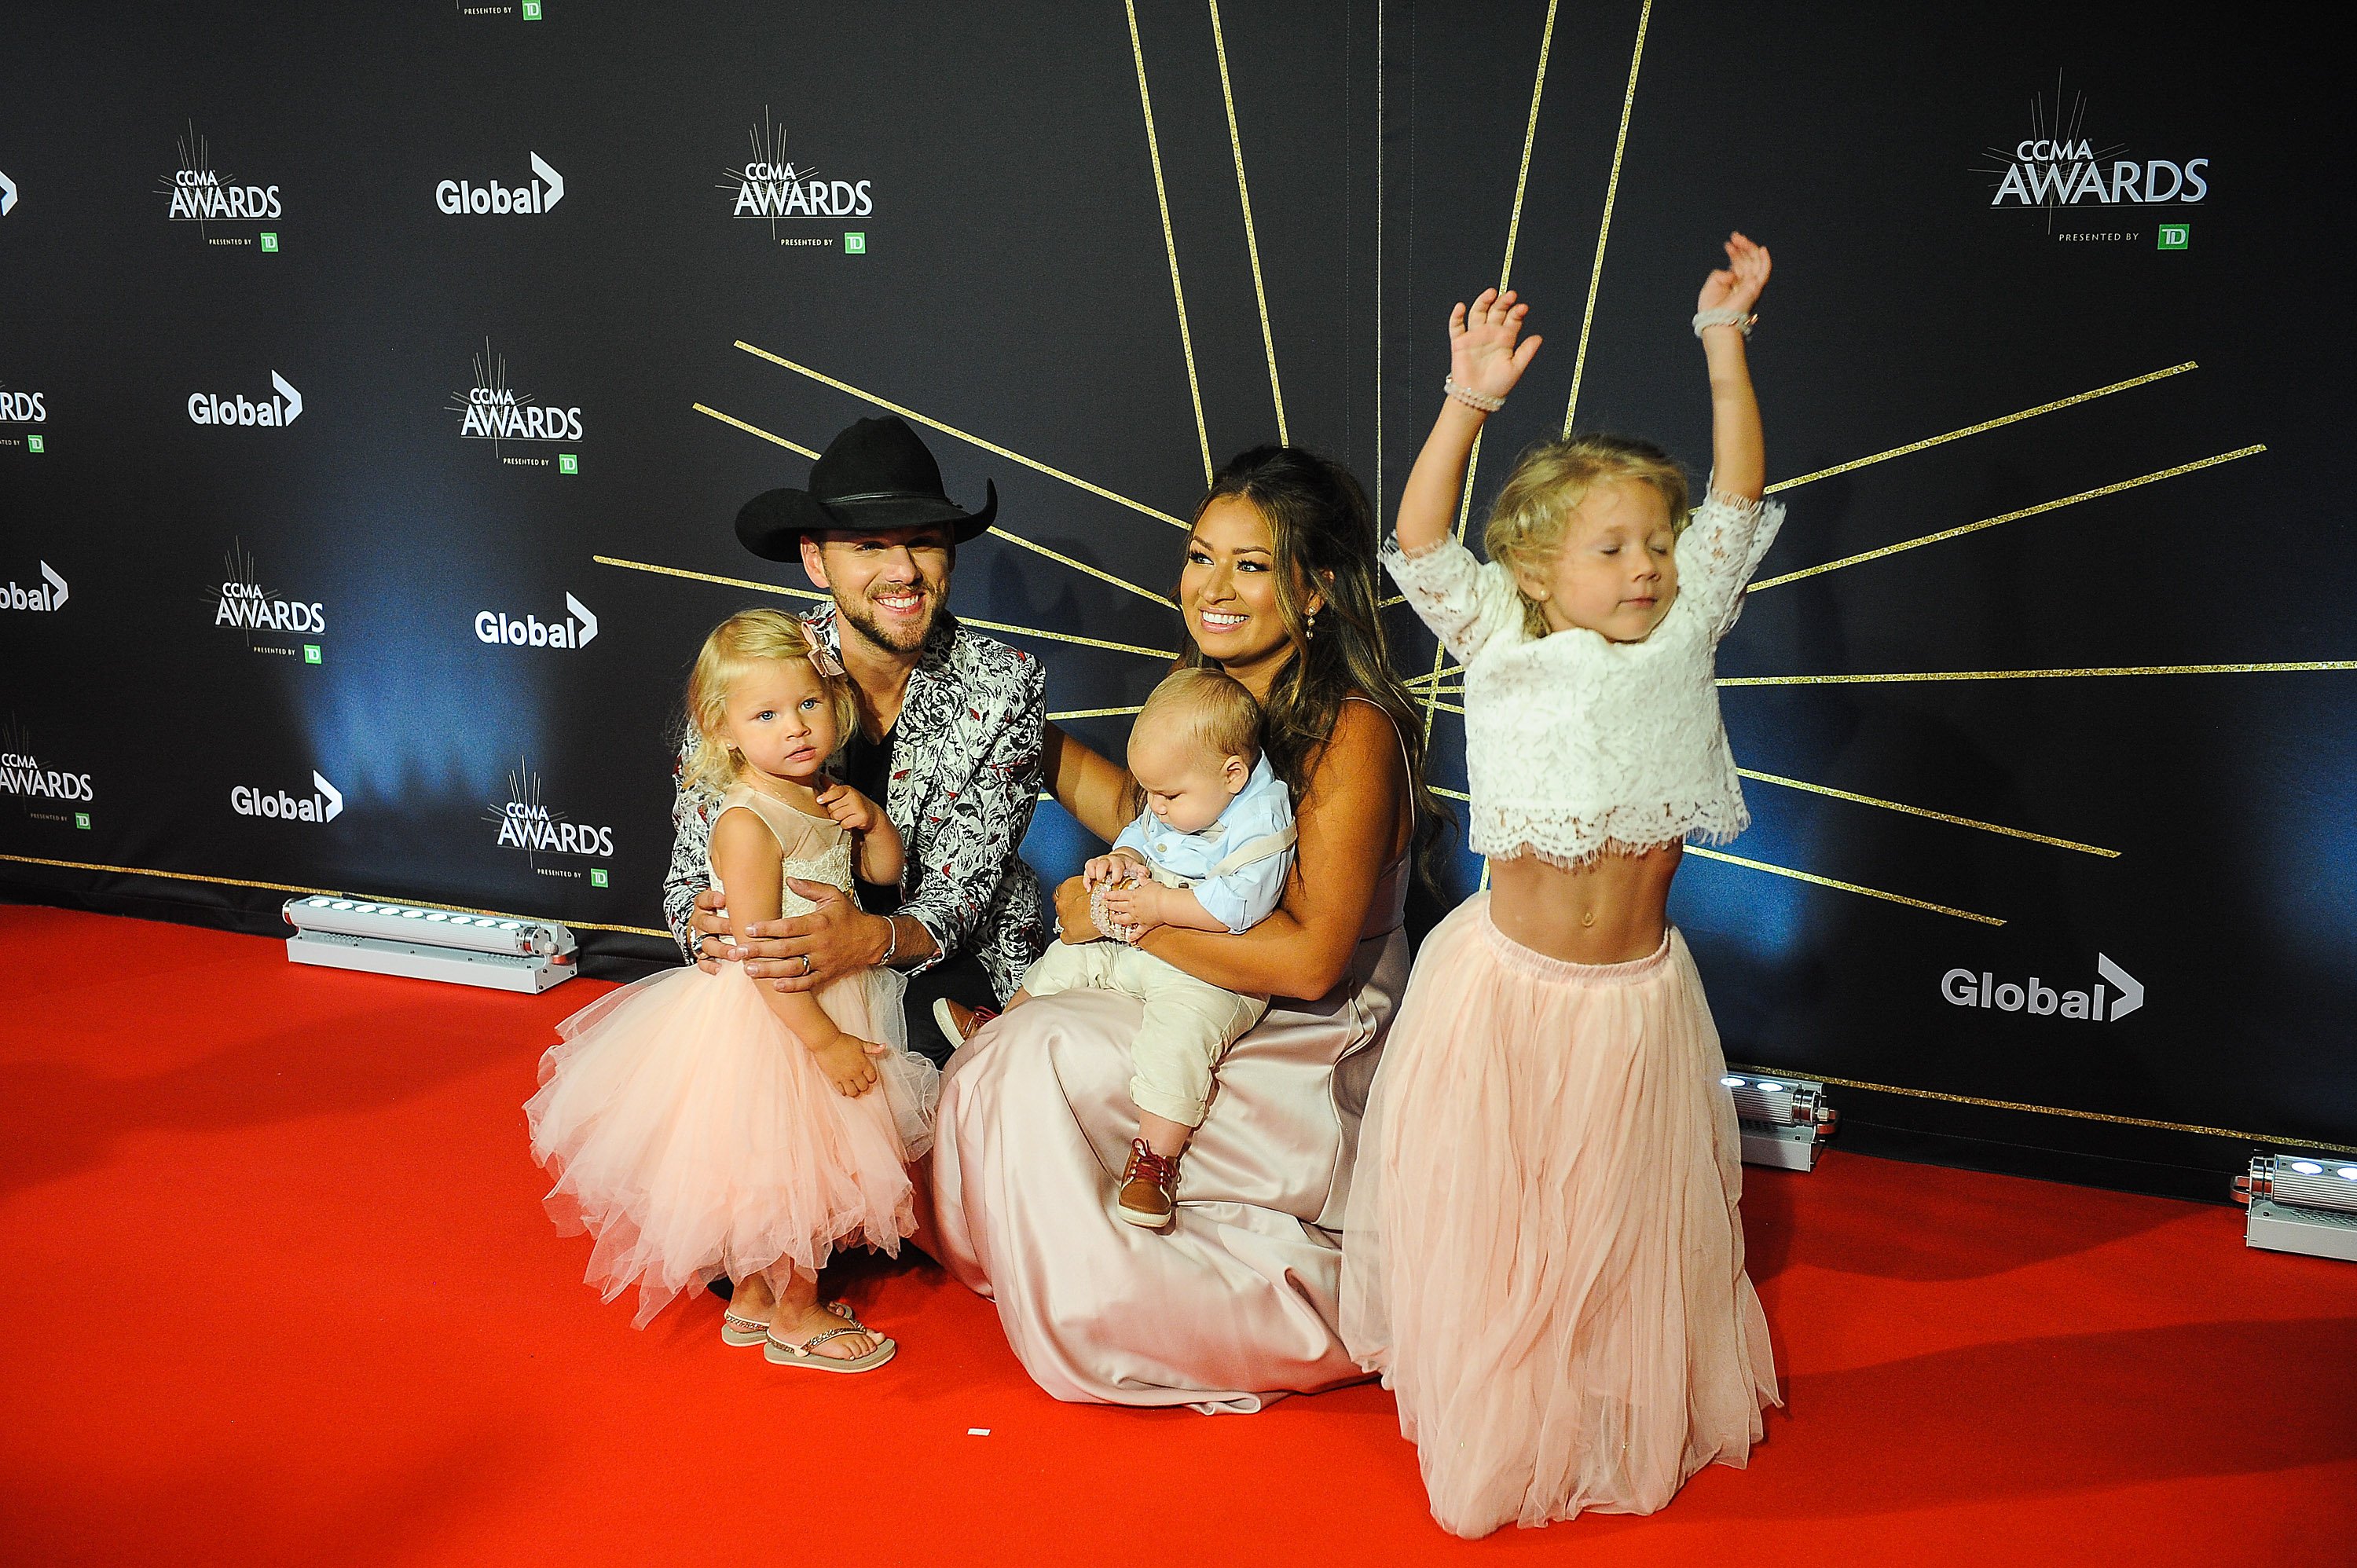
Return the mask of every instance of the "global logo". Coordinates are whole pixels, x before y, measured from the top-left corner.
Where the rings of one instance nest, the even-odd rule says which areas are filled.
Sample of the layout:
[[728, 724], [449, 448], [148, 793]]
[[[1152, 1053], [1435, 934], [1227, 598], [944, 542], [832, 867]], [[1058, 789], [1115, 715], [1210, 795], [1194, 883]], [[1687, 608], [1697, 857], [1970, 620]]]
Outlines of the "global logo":
[[13, 210], [18, 200], [18, 187], [5, 172], [0, 172], [0, 217], [5, 217]]
[[[246, 633], [248, 648], [255, 648], [252, 633], [260, 632], [324, 634], [328, 627], [322, 602], [304, 601], [264, 585], [259, 579], [254, 557], [242, 550], [242, 542], [235, 542], [224, 557], [222, 577], [210, 594], [215, 604], [214, 627], [231, 627]], [[293, 652], [291, 649], [256, 649], [268, 651]]]
[[559, 203], [565, 194], [565, 178], [533, 151], [528, 155], [534, 180], [514, 186], [504, 186], [495, 179], [479, 185], [464, 179], [440, 181], [436, 188], [436, 207], [446, 215], [519, 215], [544, 213]]
[[1953, 1005], [2088, 1021], [2116, 1021], [2142, 1007], [2147, 994], [2144, 985], [2105, 955], [2097, 954], [2098, 981], [2087, 989], [2059, 990], [2032, 974], [2026, 983], [1996, 981], [1991, 972], [1957, 968], [1947, 971], [1941, 980], [1941, 994]]
[[67, 581], [44, 560], [38, 563], [42, 581], [24, 587], [12, 579], [0, 591], [0, 608], [20, 611], [52, 612], [62, 607], [70, 595]]
[[[495, 844], [533, 854], [550, 854], [590, 857], [610, 857], [614, 853], [614, 839], [611, 828], [572, 822], [546, 808], [540, 779], [529, 768], [528, 759], [519, 757], [519, 768], [509, 774], [508, 799], [490, 807], [489, 820], [496, 825]], [[565, 869], [534, 867], [544, 875], [577, 876], [579, 873]]]
[[762, 121], [748, 132], [752, 156], [743, 165], [726, 169], [719, 187], [732, 199], [731, 219], [770, 220], [774, 235], [777, 221], [792, 219], [835, 219], [873, 215], [872, 181], [822, 177], [819, 168], [799, 166], [788, 158], [785, 133], [772, 124], [767, 108]]
[[258, 221], [280, 219], [284, 214], [277, 184], [264, 186], [223, 179], [212, 164], [208, 142], [195, 132], [192, 124], [178, 143], [178, 165], [161, 181], [160, 191], [168, 197], [168, 218], [175, 221]]
[[497, 442], [513, 440], [578, 441], [583, 435], [582, 409], [539, 403], [533, 393], [517, 393], [511, 385], [506, 363], [486, 338], [482, 352], [472, 360], [472, 383], [465, 392], [454, 394], [450, 408], [460, 416], [459, 435], [462, 438]]
[[301, 416], [305, 404], [301, 393], [274, 369], [270, 373], [276, 395], [256, 403], [241, 394], [231, 396], [199, 392], [189, 394], [186, 405], [189, 419], [199, 425], [214, 426], [285, 427]]
[[493, 645], [576, 650], [587, 646], [598, 634], [599, 619], [569, 591], [564, 596], [569, 617], [561, 620], [543, 621], [530, 615], [521, 619], [487, 608], [474, 618], [474, 632], [479, 641]]
[[2201, 203], [2209, 192], [2207, 156], [2180, 159], [2131, 156], [2126, 143], [2096, 145], [2083, 130], [2087, 104], [2083, 92], [2073, 94], [2066, 112], [2060, 73], [2051, 104], [2042, 92], [2032, 100], [2030, 134], [2009, 145], [1990, 145], [1983, 150], [1994, 163], [1976, 171], [1996, 177], [1990, 206], [2052, 209], [2083, 206], [2111, 207]]
[[315, 768], [310, 775], [315, 792], [307, 796], [296, 797], [281, 789], [266, 791], [254, 786], [240, 785], [232, 788], [230, 799], [233, 811], [242, 816], [317, 824], [333, 821], [344, 809], [344, 796]]

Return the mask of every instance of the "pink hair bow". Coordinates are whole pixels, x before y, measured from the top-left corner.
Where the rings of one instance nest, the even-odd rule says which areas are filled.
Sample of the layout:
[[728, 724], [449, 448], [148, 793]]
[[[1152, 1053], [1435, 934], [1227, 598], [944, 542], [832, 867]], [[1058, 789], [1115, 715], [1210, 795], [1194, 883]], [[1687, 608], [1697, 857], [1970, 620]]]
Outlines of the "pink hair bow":
[[822, 645], [813, 642], [808, 655], [809, 660], [816, 673], [823, 679], [840, 678], [845, 674], [845, 668], [834, 653]]

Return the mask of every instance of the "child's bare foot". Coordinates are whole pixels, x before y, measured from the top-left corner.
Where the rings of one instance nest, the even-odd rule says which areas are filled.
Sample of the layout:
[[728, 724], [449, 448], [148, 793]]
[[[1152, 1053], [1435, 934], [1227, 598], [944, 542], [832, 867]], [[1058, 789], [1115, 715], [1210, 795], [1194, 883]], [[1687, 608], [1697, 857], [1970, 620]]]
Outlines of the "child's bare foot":
[[737, 1282], [725, 1311], [722, 1335], [725, 1344], [741, 1347], [759, 1344], [764, 1340], [777, 1306], [777, 1296], [766, 1279], [756, 1273]]
[[[798, 1308], [780, 1307], [771, 1320], [770, 1330], [775, 1338], [798, 1346], [807, 1345], [813, 1337], [851, 1327], [851, 1319], [814, 1302]], [[878, 1336], [861, 1328], [809, 1347], [810, 1354], [839, 1359], [856, 1359], [877, 1348]]]

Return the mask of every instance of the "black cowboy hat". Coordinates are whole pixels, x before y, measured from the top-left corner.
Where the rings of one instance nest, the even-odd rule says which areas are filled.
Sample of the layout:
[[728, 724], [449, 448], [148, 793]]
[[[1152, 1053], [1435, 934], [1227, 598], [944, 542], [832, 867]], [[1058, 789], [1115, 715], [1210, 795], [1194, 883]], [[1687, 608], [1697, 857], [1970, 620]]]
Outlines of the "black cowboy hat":
[[799, 560], [799, 536], [805, 532], [832, 530], [867, 531], [951, 524], [960, 543], [980, 535], [991, 523], [996, 506], [995, 484], [986, 481], [986, 498], [978, 511], [968, 512], [947, 498], [937, 462], [918, 435], [898, 415], [859, 420], [836, 436], [812, 467], [808, 489], [776, 489], [751, 499], [738, 511], [735, 524], [739, 540], [751, 553], [770, 560]]

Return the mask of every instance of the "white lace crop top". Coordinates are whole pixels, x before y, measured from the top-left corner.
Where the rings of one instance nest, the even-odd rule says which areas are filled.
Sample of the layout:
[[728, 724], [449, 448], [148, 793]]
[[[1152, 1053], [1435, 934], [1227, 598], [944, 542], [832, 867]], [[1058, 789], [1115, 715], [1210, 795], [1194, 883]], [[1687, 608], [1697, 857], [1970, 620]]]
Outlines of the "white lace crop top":
[[1749, 823], [1716, 696], [1715, 650], [1739, 616], [1746, 585], [1781, 523], [1781, 505], [1749, 503], [1714, 490], [1693, 513], [1674, 549], [1680, 580], [1676, 598], [1657, 628], [1641, 642], [1617, 643], [1580, 628], [1534, 639], [1524, 624], [1523, 602], [1509, 573], [1450, 539], [1409, 557], [1393, 539], [1383, 547], [1384, 564], [1418, 615], [1462, 664], [1470, 805], [1469, 846], [1495, 859], [1530, 854], [1558, 865], [1581, 865], [1600, 853], [1635, 851], [1679, 841], [1727, 843]]

